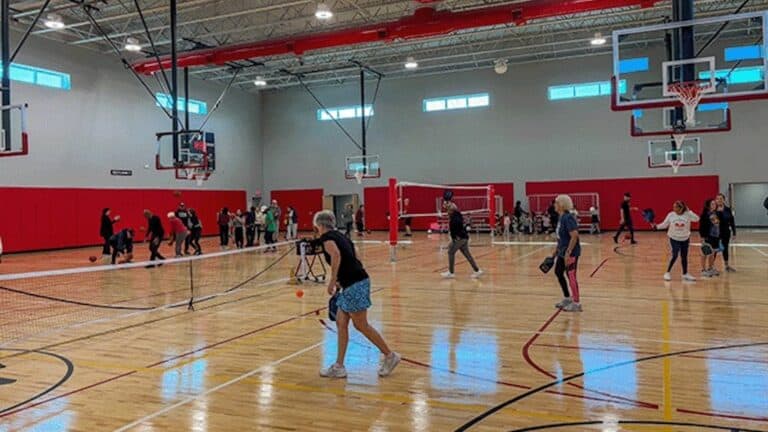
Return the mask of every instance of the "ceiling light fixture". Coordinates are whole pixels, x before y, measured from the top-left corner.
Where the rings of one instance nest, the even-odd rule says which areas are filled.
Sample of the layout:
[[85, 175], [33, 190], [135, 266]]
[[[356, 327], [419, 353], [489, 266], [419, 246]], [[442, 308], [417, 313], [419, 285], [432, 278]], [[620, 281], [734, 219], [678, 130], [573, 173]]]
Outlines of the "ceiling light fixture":
[[494, 61], [494, 69], [496, 73], [500, 75], [505, 74], [508, 70], [508, 60], [506, 59], [498, 59]]
[[408, 57], [405, 62], [404, 65], [405, 68], [410, 70], [417, 69], [419, 65], [417, 61], [412, 57]]
[[137, 52], [141, 51], [142, 48], [140, 44], [138, 39], [132, 37], [128, 37], [125, 41], [124, 48], [127, 51], [133, 52]]
[[324, 3], [319, 3], [316, 9], [315, 16], [317, 19], [326, 20], [330, 19], [333, 17], [333, 13], [328, 6]]
[[56, 30], [62, 29], [66, 26], [61, 16], [54, 13], [52, 13], [47, 15], [46, 19], [44, 21], [44, 25], [49, 28]]
[[267, 85], [267, 81], [263, 78], [261, 77], [257, 77], [254, 81], [254, 85], [258, 87], [263, 87]]
[[607, 41], [605, 37], [603, 37], [601, 33], [597, 32], [591, 40], [590, 43], [594, 46], [600, 46], [606, 44]]

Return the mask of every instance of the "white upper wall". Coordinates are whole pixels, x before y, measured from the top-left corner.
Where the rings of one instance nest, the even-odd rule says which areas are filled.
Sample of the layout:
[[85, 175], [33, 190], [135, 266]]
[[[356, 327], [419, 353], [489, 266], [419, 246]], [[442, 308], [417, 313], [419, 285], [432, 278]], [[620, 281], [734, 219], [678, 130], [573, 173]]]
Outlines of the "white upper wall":
[[[518, 198], [524, 196], [525, 182], [538, 180], [660, 176], [672, 175], [671, 169], [647, 169], [647, 139], [629, 137], [629, 112], [612, 113], [608, 97], [548, 101], [547, 88], [552, 85], [609, 80], [612, 68], [610, 55], [573, 60], [511, 66], [506, 75], [498, 75], [490, 70], [383, 81], [368, 136], [369, 154], [381, 154], [382, 177], [381, 181], [366, 181], [365, 185], [384, 185], [387, 177], [423, 182], [467, 182], [514, 181]], [[328, 194], [361, 192], [360, 186], [343, 178], [344, 156], [360, 153], [331, 120], [321, 122], [316, 119], [317, 104], [302, 88], [268, 92], [262, 96], [265, 190], [324, 187]], [[764, 164], [768, 159], [767, 132], [768, 102], [733, 103], [734, 132], [702, 136], [704, 165], [700, 167], [683, 167], [680, 175], [720, 174], [723, 188], [730, 182], [759, 181], [768, 178]], [[491, 106], [487, 108], [427, 113], [422, 112], [422, 99], [427, 98], [475, 93], [490, 92]], [[358, 83], [342, 87], [324, 87], [313, 90], [328, 107], [359, 104]], [[357, 139], [360, 134], [360, 119], [340, 121]], [[374, 92], [372, 83], [367, 90], [369, 97]]]
[[[64, 72], [71, 75], [71, 91], [64, 91], [12, 81], [12, 103], [29, 103], [30, 156], [24, 157], [0, 158], [0, 184], [8, 186], [30, 186], [118, 188], [197, 188], [196, 183], [174, 180], [172, 171], [156, 171], [153, 166], [156, 149], [155, 132], [171, 130], [171, 122], [115, 55], [98, 53], [32, 36], [17, 57], [18, 63]], [[251, 194], [262, 187], [262, 157], [259, 95], [232, 89], [217, 112], [211, 118], [205, 130], [216, 133], [217, 172], [200, 188], [225, 190], [246, 189]], [[224, 87], [199, 80], [190, 80], [190, 98], [205, 101], [211, 109]], [[133, 177], [112, 177], [109, 169], [128, 169], [134, 172]], [[205, 117], [192, 114], [191, 119], [192, 127], [197, 128]], [[156, 82], [149, 78], [154, 90], [158, 88]]]

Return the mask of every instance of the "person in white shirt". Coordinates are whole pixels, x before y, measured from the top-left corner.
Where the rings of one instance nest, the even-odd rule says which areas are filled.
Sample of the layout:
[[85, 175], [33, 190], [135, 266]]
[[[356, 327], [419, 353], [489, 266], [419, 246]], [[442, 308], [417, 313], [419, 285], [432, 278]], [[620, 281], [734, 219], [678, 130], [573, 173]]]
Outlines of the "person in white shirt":
[[664, 275], [664, 281], [671, 281], [671, 270], [677, 259], [680, 255], [684, 281], [694, 281], [697, 279], [688, 273], [688, 252], [690, 243], [691, 227], [691, 222], [698, 222], [700, 217], [688, 209], [684, 202], [677, 200], [673, 206], [673, 211], [668, 214], [662, 223], [654, 226], [655, 229], [668, 229], [667, 234], [670, 240], [672, 251], [672, 256], [668, 265], [667, 271]]

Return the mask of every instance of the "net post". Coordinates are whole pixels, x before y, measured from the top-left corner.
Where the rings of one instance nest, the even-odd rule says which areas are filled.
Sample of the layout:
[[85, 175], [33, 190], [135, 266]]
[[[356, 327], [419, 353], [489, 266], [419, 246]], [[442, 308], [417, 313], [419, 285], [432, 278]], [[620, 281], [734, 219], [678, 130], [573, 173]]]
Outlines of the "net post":
[[392, 262], [396, 262], [396, 254], [395, 252], [398, 239], [399, 213], [398, 207], [397, 180], [394, 178], [390, 178], [388, 184], [389, 194], [389, 231], [390, 253], [390, 258]]
[[489, 202], [489, 222], [491, 234], [492, 242], [495, 236], [495, 231], [497, 220], [496, 213], [495, 190], [495, 185], [489, 185], [488, 190], [489, 198], [488, 196]]
[[189, 266], [189, 270], [190, 292], [190, 297], [188, 305], [188, 310], [191, 311], [195, 311], [194, 306], [194, 282], [193, 265], [193, 261], [191, 260], [188, 262]]

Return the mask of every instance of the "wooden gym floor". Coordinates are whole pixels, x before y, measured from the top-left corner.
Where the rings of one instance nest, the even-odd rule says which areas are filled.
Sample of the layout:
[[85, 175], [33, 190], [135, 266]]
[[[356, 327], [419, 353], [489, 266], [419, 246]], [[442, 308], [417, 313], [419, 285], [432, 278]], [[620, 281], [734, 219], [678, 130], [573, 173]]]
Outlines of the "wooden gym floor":
[[[663, 233], [642, 233], [636, 246], [613, 244], [610, 234], [583, 237], [584, 247], [579, 269], [584, 313], [557, 312], [553, 307], [560, 292], [553, 275], [541, 275], [537, 266], [551, 249], [545, 237], [518, 237], [515, 244], [490, 246], [487, 237], [474, 242], [473, 253], [487, 273], [480, 281], [469, 280], [467, 263], [459, 256], [456, 280], [440, 280], [447, 261], [439, 239], [417, 234], [412, 244], [399, 247], [397, 264], [390, 264], [388, 245], [370, 241], [358, 247], [373, 280], [371, 320], [404, 360], [392, 376], [381, 380], [376, 374], [379, 357], [375, 349], [354, 330], [347, 358], [348, 380], [329, 380], [318, 377], [318, 369], [335, 359], [336, 336], [324, 310], [327, 300], [324, 285], [304, 284], [301, 300], [285, 279], [296, 262], [295, 254], [246, 254], [200, 262], [194, 270], [207, 293], [221, 292], [242, 282], [239, 289], [197, 304], [197, 311], [157, 307], [186, 298], [185, 272], [174, 266], [6, 282], [0, 297], [0, 431], [99, 431], [122, 430], [145, 431], [506, 431], [510, 430], [643, 431], [768, 430], [768, 233], [743, 231], [736, 240], [732, 261], [738, 272], [691, 284], [680, 283], [678, 266], [671, 284], [662, 280], [667, 245]], [[87, 266], [86, 258], [99, 252], [96, 248], [3, 257], [0, 273]], [[698, 274], [698, 248], [693, 247], [690, 267]], [[384, 234], [373, 234], [368, 240], [384, 240]]]

